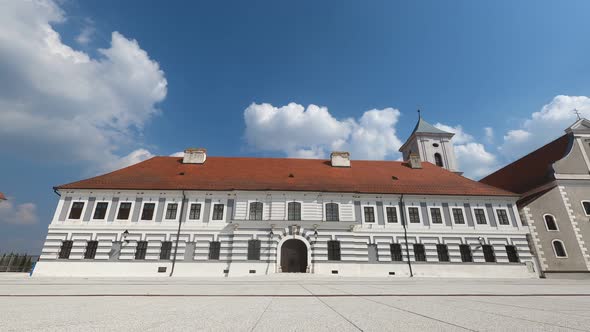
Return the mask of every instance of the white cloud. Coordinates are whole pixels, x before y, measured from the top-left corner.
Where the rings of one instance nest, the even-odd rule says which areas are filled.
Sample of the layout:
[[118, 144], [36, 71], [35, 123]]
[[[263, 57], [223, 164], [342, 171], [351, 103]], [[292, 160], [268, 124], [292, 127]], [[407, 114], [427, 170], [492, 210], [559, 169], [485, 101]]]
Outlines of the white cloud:
[[118, 32], [113, 32], [110, 47], [98, 50], [99, 58], [93, 58], [86, 53], [75, 50], [61, 41], [60, 36], [53, 28], [51, 24], [59, 24], [68, 18], [57, 4], [49, 0], [35, 1], [12, 1], [4, 3], [0, 15], [0, 73], [0, 130], [1, 151], [45, 161], [85, 162], [102, 169], [151, 155], [138, 147], [135, 143], [147, 121], [160, 111], [154, 106], [163, 100], [167, 93], [167, 82], [157, 62], [153, 61], [135, 40], [128, 39]]
[[484, 129], [485, 135], [485, 139], [487, 143], [492, 144], [494, 141], [494, 131], [492, 127], [485, 127]]
[[326, 108], [311, 104], [307, 108], [294, 102], [279, 108], [267, 103], [259, 104], [252, 103], [244, 112], [244, 117], [246, 126], [245, 137], [248, 144], [257, 150], [266, 151], [282, 152], [291, 157], [312, 158], [326, 158], [330, 151], [341, 150], [350, 151], [353, 159], [376, 159], [395, 158], [399, 156], [398, 150], [402, 142], [397, 138], [395, 128], [400, 114], [398, 110], [391, 108], [380, 110], [375, 109], [365, 112], [358, 121], [352, 118], [339, 120], [332, 116]]
[[26, 225], [37, 224], [39, 219], [36, 212], [36, 205], [32, 203], [15, 204], [14, 198], [8, 197], [6, 201], [0, 201], [0, 224], [5, 223], [11, 224]]
[[462, 126], [458, 125], [454, 127], [439, 123], [436, 123], [434, 126], [437, 128], [447, 132], [453, 133], [455, 134], [452, 140], [454, 144], [464, 144], [468, 142], [472, 142], [474, 138], [473, 137], [473, 136], [464, 132]]
[[125, 156], [104, 164], [100, 170], [105, 172], [122, 168], [129, 166], [154, 157], [154, 155], [149, 151], [145, 149], [137, 149]]
[[90, 19], [86, 19], [84, 22], [84, 26], [82, 28], [80, 32], [75, 38], [76, 42], [81, 45], [85, 46], [89, 44], [96, 30], [94, 26], [94, 22]]
[[180, 152], [176, 152], [170, 155], [172, 157], [184, 157], [184, 151], [178, 151]]

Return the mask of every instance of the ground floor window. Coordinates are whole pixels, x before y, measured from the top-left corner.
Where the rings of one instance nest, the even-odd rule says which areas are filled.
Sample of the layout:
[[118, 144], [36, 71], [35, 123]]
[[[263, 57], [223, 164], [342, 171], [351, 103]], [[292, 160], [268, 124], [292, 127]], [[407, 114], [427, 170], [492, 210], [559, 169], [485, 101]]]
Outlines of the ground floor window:
[[210, 241], [209, 252], [209, 260], [219, 260], [220, 254], [220, 242], [218, 241], [212, 241], [211, 243]]
[[73, 244], [73, 241], [69, 240], [65, 240], [67, 241], [62, 241], [62, 244], [59, 253], [59, 259], [68, 259], [70, 255]]
[[482, 249], [484, 256], [485, 262], [496, 262], [496, 259], [493, 248], [491, 245], [482, 245]]
[[147, 241], [138, 241], [137, 244], [135, 255], [135, 259], [138, 260], [144, 260], [146, 255], [147, 247]]
[[460, 245], [460, 251], [462, 262], [472, 262], [473, 260], [470, 246], [467, 244], [464, 244]]
[[426, 261], [425, 249], [423, 244], [414, 244], [413, 246], [414, 250], [414, 254], [416, 262], [417, 261]]
[[172, 242], [170, 241], [163, 241], [161, 245], [160, 259], [163, 260], [169, 260], [171, 256], [172, 244]]
[[248, 250], [247, 259], [250, 260], [260, 260], [260, 256], [261, 242], [260, 240], [249, 240], [248, 243]]
[[509, 262], [515, 262], [515, 263], [519, 262], [519, 257], [515, 246], [511, 245], [507, 245], [505, 246]]
[[437, 250], [438, 258], [439, 262], [448, 262], [449, 260], [448, 248], [446, 244], [437, 244]]
[[94, 259], [96, 254], [98, 243], [98, 241], [88, 241], [87, 243], [86, 250], [84, 255], [84, 259]]
[[338, 241], [328, 241], [328, 260], [333, 260], [337, 261], [341, 260], [341, 253], [340, 242]]

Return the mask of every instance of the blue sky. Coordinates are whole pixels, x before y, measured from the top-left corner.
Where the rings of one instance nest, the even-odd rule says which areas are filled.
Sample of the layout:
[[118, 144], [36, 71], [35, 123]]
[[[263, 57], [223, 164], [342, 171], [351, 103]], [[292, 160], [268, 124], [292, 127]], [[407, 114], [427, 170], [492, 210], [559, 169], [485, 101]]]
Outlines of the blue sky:
[[587, 23], [588, 1], [553, 2], [549, 1], [211, 1], [205, 2], [73, 1], [43, 2], [6, 1], [0, 4], [0, 190], [11, 198], [0, 205], [0, 250], [39, 251], [58, 199], [51, 187], [108, 171], [156, 155], [170, 155], [190, 146], [206, 147], [210, 155], [283, 156], [324, 157], [332, 148], [351, 150], [353, 159], [399, 159], [398, 149], [415, 125], [417, 107], [429, 122], [456, 133], [455, 143], [461, 169], [476, 179], [560, 135], [575, 120], [574, 107], [590, 118], [590, 27]]

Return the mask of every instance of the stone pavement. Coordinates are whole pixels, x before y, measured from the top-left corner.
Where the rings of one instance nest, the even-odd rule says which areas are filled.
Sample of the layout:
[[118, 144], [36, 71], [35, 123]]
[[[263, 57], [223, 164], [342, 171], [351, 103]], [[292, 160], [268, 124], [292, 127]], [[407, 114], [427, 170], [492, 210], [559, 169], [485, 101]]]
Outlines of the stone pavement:
[[281, 275], [223, 279], [179, 278], [86, 279], [78, 278], [31, 278], [14, 274], [0, 274], [0, 331], [83, 331], [92, 330], [145, 331], [278, 331], [392, 331], [396, 330], [417, 331], [513, 331], [590, 331], [590, 280], [488, 279], [349, 278], [341, 277], [285, 274]]

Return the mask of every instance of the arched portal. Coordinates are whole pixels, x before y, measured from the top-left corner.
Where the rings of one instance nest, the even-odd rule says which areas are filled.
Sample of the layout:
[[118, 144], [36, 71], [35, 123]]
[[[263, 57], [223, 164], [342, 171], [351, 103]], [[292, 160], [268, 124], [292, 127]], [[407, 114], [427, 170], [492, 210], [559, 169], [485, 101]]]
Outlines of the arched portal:
[[308, 260], [308, 248], [306, 244], [302, 241], [298, 239], [289, 239], [282, 243], [281, 250], [281, 271], [284, 272], [296, 273], [297, 272], [307, 272]]

